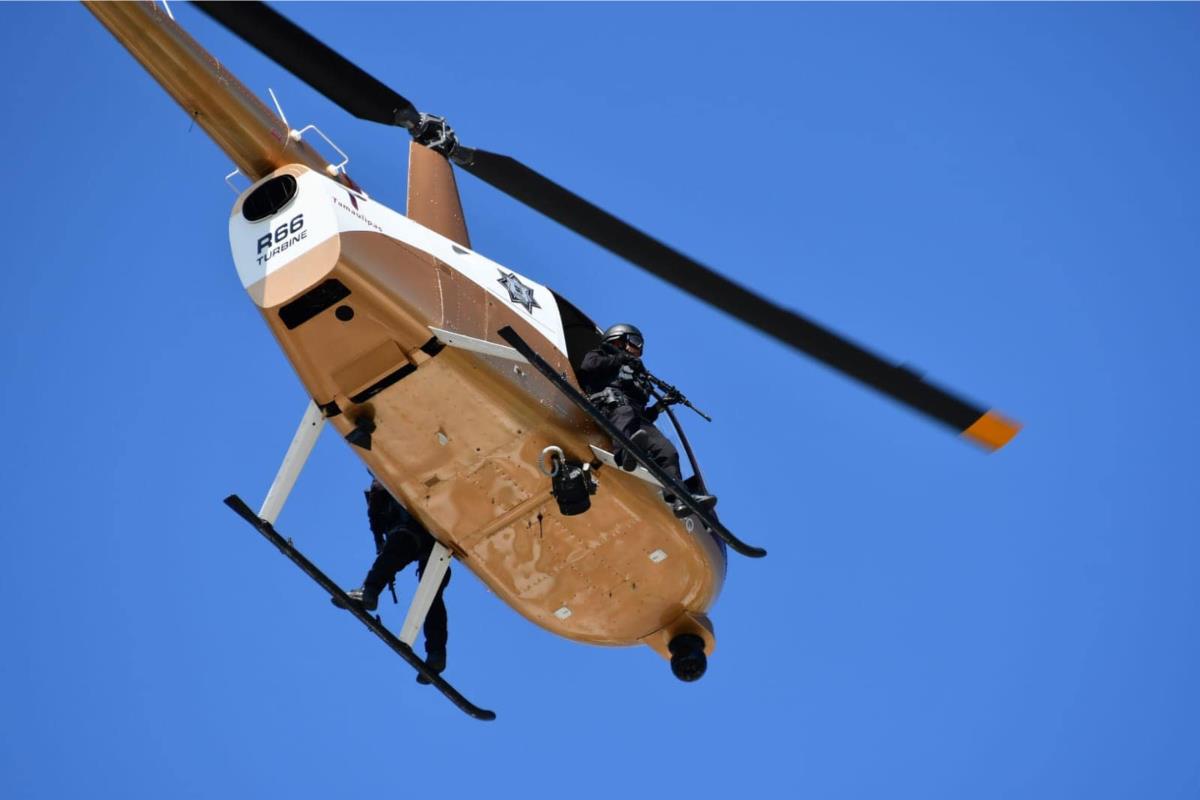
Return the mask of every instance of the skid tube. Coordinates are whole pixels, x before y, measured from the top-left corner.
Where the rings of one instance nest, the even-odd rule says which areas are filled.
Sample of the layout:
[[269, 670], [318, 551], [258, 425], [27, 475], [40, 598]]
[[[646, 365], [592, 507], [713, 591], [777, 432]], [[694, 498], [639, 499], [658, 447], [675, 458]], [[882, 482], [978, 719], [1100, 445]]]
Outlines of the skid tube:
[[480, 708], [466, 699], [437, 673], [431, 670], [415, 653], [410, 646], [401, 641], [384, 626], [378, 616], [370, 614], [358, 604], [352, 601], [344, 591], [275, 530], [271, 523], [258, 517], [237, 495], [230, 495], [223, 502], [249, 523], [270, 542], [334, 598], [339, 600], [351, 613], [463, 712], [478, 720], [489, 721], [496, 719], [495, 711]]
[[694, 500], [691, 493], [681, 482], [670, 475], [642, 449], [636, 445], [547, 362], [530, 347], [510, 325], [498, 330], [498, 335], [506, 341], [570, 400], [593, 419], [612, 439], [634, 457], [662, 486], [667, 488], [711, 530], [732, 549], [746, 557], [761, 558], [767, 554], [766, 550], [743, 542], [728, 530]]

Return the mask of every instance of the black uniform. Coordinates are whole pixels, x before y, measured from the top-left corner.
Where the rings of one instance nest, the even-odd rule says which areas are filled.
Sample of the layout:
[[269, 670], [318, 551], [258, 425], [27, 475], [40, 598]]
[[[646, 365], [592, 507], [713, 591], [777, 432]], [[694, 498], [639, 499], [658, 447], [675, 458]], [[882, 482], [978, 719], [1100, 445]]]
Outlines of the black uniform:
[[[430, 558], [435, 541], [428, 531], [399, 504], [382, 484], [375, 479], [366, 493], [370, 526], [373, 533], [384, 538], [384, 546], [374, 562], [363, 584], [364, 591], [378, 596], [398, 572], [415, 560], [418, 564], [417, 573], [419, 578], [423, 574]], [[450, 578], [449, 567], [424, 622], [425, 647], [428, 653], [445, 651], [448, 634], [448, 618], [443, 595]]]
[[671, 443], [653, 424], [659, 413], [659, 406], [646, 407], [650, 397], [648, 391], [636, 378], [646, 371], [640, 359], [608, 343], [604, 343], [585, 355], [577, 372], [581, 385], [590, 398], [625, 435], [631, 437], [640, 430], [645, 432], [644, 448], [654, 460], [676, 479], [681, 479], [678, 451]]

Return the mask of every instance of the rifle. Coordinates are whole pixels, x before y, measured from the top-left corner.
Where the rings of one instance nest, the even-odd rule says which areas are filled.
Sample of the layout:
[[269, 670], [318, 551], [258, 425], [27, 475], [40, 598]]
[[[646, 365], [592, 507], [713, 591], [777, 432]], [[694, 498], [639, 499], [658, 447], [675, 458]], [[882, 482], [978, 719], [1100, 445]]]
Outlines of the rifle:
[[649, 384], [648, 393], [658, 397], [654, 390], [656, 389], [664, 393], [659, 399], [665, 404], [678, 403], [689, 408], [710, 423], [713, 419], [693, 405], [677, 388], [657, 377], [647, 371], [643, 371], [639, 377]]

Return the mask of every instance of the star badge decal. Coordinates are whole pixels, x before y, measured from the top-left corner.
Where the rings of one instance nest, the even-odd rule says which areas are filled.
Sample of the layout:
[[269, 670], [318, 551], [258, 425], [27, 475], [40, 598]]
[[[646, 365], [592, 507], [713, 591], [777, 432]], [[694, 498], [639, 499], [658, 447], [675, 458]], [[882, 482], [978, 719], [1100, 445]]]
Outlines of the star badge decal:
[[501, 276], [498, 281], [506, 288], [513, 303], [523, 306], [531, 315], [534, 308], [542, 308], [536, 300], [532, 288], [524, 285], [516, 275], [510, 272], [506, 273], [501, 269]]

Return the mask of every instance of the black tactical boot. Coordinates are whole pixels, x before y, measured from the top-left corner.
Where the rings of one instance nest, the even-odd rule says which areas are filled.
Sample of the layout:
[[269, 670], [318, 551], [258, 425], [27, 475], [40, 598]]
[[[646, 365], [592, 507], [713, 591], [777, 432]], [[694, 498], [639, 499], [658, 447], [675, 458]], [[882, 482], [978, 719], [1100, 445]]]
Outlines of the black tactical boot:
[[[706, 495], [692, 495], [692, 499], [706, 512], [710, 511], [716, 504], [717, 500], [716, 496]], [[673, 512], [677, 518], [683, 519], [692, 514], [691, 509], [687, 507], [684, 503], [674, 497]]]
[[[379, 593], [371, 591], [365, 588], [352, 589], [346, 593], [351, 600], [359, 605], [367, 611], [373, 611], [377, 609]], [[346, 607], [339, 597], [331, 597], [332, 604], [339, 608], [345, 609]]]
[[[636, 470], [639, 465], [636, 459], [629, 453], [622, 448], [615, 454], [615, 459], [620, 467], [625, 470], [631, 472]], [[644, 450], [649, 440], [649, 434], [643, 430], [637, 430], [630, 438], [633, 443], [638, 447]]]
[[[425, 662], [429, 669], [440, 675], [446, 668], [446, 650], [435, 650], [427, 653], [427, 657]], [[432, 682], [424, 676], [418, 673], [417, 678], [417, 682], [424, 685], [428, 685]]]

